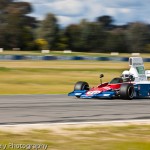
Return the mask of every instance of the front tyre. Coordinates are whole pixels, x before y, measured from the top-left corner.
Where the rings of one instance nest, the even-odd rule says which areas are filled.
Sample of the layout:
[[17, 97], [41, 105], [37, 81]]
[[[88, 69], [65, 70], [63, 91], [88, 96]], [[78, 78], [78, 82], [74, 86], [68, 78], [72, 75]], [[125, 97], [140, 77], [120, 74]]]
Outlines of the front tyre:
[[133, 99], [134, 95], [134, 88], [133, 84], [129, 83], [124, 83], [126, 84], [122, 84], [120, 88], [120, 96], [122, 99], [126, 99], [129, 100]]
[[[89, 90], [89, 84], [87, 82], [81, 81], [79, 81], [75, 84], [74, 89], [75, 90]], [[75, 96], [78, 98], [80, 98], [80, 96]]]

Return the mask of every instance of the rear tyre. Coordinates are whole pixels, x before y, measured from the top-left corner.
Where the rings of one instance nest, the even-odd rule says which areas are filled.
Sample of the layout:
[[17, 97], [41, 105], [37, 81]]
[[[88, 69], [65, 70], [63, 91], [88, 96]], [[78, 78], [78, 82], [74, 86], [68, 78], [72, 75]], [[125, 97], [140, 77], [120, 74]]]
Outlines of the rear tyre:
[[120, 96], [122, 99], [126, 99], [129, 100], [133, 99], [134, 95], [134, 88], [133, 84], [125, 83], [126, 84], [122, 84], [120, 88]]
[[[74, 89], [75, 90], [89, 90], [89, 84], [87, 82], [81, 81], [79, 81], [75, 84]], [[75, 96], [78, 98], [80, 98], [80, 96]]]

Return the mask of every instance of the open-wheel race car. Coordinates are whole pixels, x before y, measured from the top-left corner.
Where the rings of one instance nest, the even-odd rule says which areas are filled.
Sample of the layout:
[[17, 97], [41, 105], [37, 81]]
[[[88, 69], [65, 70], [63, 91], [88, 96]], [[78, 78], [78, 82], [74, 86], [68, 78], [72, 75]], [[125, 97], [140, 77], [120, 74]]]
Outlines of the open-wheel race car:
[[[129, 63], [130, 69], [128, 70], [123, 71], [123, 72], [120, 77], [113, 78], [110, 82], [104, 83], [101, 82], [97, 87], [94, 87], [90, 88], [88, 83], [83, 81], [79, 81], [75, 84], [74, 89], [75, 90], [67, 95], [70, 96], [74, 96], [78, 98], [108, 98], [112, 99], [113, 98], [128, 99], [130, 100], [134, 98], [150, 98], [150, 81], [148, 81], [148, 71], [145, 71], [143, 61], [141, 57], [130, 57], [129, 59]], [[102, 79], [103, 75], [102, 73], [100, 76], [100, 79]]]

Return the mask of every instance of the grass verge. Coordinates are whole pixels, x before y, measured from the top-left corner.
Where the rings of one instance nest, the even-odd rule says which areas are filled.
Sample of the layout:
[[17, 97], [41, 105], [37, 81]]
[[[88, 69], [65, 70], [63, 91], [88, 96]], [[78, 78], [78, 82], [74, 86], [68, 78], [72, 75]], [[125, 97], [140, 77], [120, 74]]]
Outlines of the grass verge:
[[[19, 144], [26, 144], [24, 145], [33, 144], [43, 144], [48, 145], [48, 149], [51, 150], [149, 150], [150, 148], [150, 125], [130, 125], [114, 126], [108, 125], [110, 126], [90, 125], [89, 126], [83, 127], [77, 126], [79, 127], [73, 127], [69, 126], [65, 127], [54, 127], [52, 128], [50, 127], [46, 129], [37, 129], [26, 131], [18, 132], [6, 131], [8, 132], [0, 131], [1, 146], [2, 144], [6, 144], [8, 146], [7, 149], [12, 149], [9, 147], [10, 143]], [[18, 148], [13, 148], [16, 149]]]
[[[104, 73], [105, 77], [104, 76], [103, 82], [107, 82], [109, 81], [114, 77], [120, 76], [123, 70], [128, 69], [128, 63], [126, 62], [115, 62], [85, 61], [1, 61], [0, 64], [0, 94], [48, 94], [67, 93], [73, 90], [74, 84], [78, 81], [84, 81], [88, 82], [91, 87], [99, 84], [99, 75], [100, 73]], [[146, 69], [150, 68], [150, 64], [146, 63]]]
[[[109, 53], [95, 53], [89, 52], [91, 53], [81, 52], [76, 52], [68, 53], [64, 53], [64, 51], [56, 51], [52, 50], [47, 54], [40, 53], [42, 52], [37, 50], [35, 51], [30, 50], [28, 51], [16, 51], [8, 50], [4, 50], [4, 51], [0, 53], [0, 55], [46, 55], [61, 56], [84, 56], [99, 57], [132, 57], [132, 53], [119, 53], [119, 55], [115, 56], [113, 56]], [[149, 58], [150, 56], [150, 54], [148, 53], [140, 53], [141, 58], [142, 57]]]

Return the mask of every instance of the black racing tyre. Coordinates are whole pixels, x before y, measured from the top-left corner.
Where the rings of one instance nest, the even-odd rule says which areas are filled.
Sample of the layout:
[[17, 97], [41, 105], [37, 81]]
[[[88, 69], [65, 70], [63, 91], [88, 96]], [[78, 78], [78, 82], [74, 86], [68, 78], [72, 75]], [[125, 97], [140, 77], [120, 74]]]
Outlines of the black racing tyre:
[[81, 81], [79, 81], [75, 84], [74, 89], [75, 90], [89, 90], [89, 84], [87, 82]]
[[124, 83], [126, 84], [122, 84], [120, 88], [120, 96], [122, 99], [126, 99], [129, 100], [133, 99], [134, 95], [134, 88], [133, 84], [129, 83]]
[[[75, 90], [89, 90], [89, 84], [87, 82], [81, 81], [79, 81], [75, 84], [74, 89]], [[81, 96], [76, 96], [78, 98]]]

